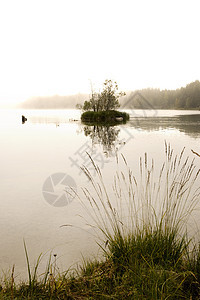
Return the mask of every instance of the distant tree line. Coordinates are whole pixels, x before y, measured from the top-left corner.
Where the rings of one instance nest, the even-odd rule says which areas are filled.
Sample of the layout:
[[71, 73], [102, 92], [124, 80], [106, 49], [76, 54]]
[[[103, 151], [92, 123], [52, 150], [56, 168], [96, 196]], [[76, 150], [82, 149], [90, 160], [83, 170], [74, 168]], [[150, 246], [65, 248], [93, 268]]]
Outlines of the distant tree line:
[[[19, 106], [24, 108], [45, 109], [51, 108], [52, 109], [77, 108], [75, 107], [97, 111], [104, 109], [109, 109], [118, 108], [120, 103], [121, 108], [125, 107], [126, 108], [147, 109], [151, 108], [160, 109], [200, 109], [200, 83], [198, 80], [189, 84], [185, 87], [174, 90], [164, 90], [148, 88], [131, 92], [124, 93], [119, 93], [117, 84], [107, 80], [104, 84], [104, 90], [100, 93], [96, 93], [92, 91], [92, 95], [84, 94], [80, 94], [68, 96], [63, 96], [57, 95], [48, 97], [34, 97], [25, 101]], [[84, 107], [84, 101], [86, 106]]]
[[159, 109], [200, 109], [200, 83], [197, 79], [197, 81], [190, 83], [186, 87], [174, 90], [166, 90], [154, 89], [148, 88], [129, 93], [121, 101], [121, 105], [127, 108], [133, 107], [137, 109], [148, 109], [152, 108]]

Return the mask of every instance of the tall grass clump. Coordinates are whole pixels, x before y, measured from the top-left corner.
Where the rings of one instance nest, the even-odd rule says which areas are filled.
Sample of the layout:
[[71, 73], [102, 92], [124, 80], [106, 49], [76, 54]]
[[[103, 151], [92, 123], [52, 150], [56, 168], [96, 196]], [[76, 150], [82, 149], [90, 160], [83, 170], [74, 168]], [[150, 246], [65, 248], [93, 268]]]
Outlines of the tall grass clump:
[[160, 168], [145, 154], [139, 161], [139, 172], [135, 176], [124, 156], [122, 156], [122, 166], [117, 156], [117, 171], [114, 177], [112, 189], [104, 183], [102, 172], [90, 157], [97, 175], [95, 179], [87, 168], [82, 167], [89, 180], [91, 186], [83, 189], [83, 195], [77, 195], [89, 214], [87, 223], [98, 232], [100, 239], [98, 243], [104, 254], [103, 260], [84, 260], [83, 265], [74, 271], [70, 270], [60, 274], [57, 264], [57, 257], [55, 253], [53, 262], [50, 255], [45, 272], [39, 276], [38, 271], [43, 255], [39, 255], [34, 267], [31, 267], [26, 244], [24, 241], [25, 258], [27, 263], [28, 282], [17, 284], [15, 282], [14, 265], [10, 275], [0, 282], [0, 299], [137, 299], [200, 299], [200, 242], [189, 235], [189, 225], [190, 219], [197, 206], [200, 194], [198, 183], [200, 170], [195, 166], [195, 161], [186, 156], [184, 148], [179, 154], [175, 154], [171, 146], [165, 143], [165, 160]]
[[[142, 297], [153, 297], [153, 299], [164, 299], [168, 294], [172, 298], [185, 296], [184, 284], [189, 280], [197, 280], [194, 270], [200, 267], [196, 265], [197, 260], [191, 258], [190, 249], [190, 239], [187, 233], [189, 219], [197, 204], [200, 191], [197, 184], [199, 173], [193, 161], [187, 157], [184, 148], [179, 154], [175, 154], [171, 146], [165, 143], [165, 160], [158, 172], [154, 160], [148, 158], [147, 153], [144, 154], [144, 158], [140, 158], [139, 169], [139, 175], [135, 177], [126, 160], [122, 155], [125, 168], [124, 172], [117, 171], [113, 183], [114, 199], [108, 191], [99, 168], [91, 159], [97, 175], [96, 181], [87, 168], [83, 169], [91, 184], [92, 189], [83, 188], [83, 192], [91, 207], [88, 212], [93, 221], [93, 225], [101, 234], [103, 242], [101, 246], [107, 259], [112, 263], [117, 275], [120, 279], [129, 278], [136, 290], [143, 291]], [[80, 199], [87, 210], [87, 205]], [[190, 260], [192, 267], [187, 267]]]

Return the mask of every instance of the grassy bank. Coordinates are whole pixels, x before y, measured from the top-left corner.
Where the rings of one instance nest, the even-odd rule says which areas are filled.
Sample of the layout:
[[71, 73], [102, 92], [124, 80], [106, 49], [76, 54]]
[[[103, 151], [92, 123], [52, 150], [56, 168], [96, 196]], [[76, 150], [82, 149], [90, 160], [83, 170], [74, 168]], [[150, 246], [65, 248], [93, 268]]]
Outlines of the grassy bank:
[[128, 113], [112, 110], [108, 110], [110, 111], [101, 111], [97, 112], [91, 111], [84, 112], [81, 116], [81, 121], [85, 123], [96, 124], [107, 124], [111, 125], [121, 123], [126, 123], [129, 119], [129, 114], [126, 114]]
[[[35, 267], [31, 273], [28, 257], [28, 252], [25, 244], [25, 250], [28, 268], [29, 279], [28, 283], [15, 284], [14, 268], [10, 275], [2, 284], [0, 291], [0, 299], [200, 299], [200, 252], [199, 243], [188, 237], [188, 222], [199, 200], [199, 189], [197, 184], [199, 179], [199, 171], [195, 166], [194, 161], [184, 155], [184, 149], [180, 154], [175, 155], [169, 145], [165, 145], [166, 160], [161, 167], [159, 174], [153, 161], [145, 155], [140, 161], [140, 175], [136, 178], [123, 157], [125, 172], [117, 171], [113, 184], [115, 199], [113, 200], [109, 194], [103, 179], [100, 169], [94, 164], [96, 170], [97, 178], [94, 180], [87, 168], [83, 168], [90, 182], [90, 188], [83, 189], [83, 195], [79, 195], [81, 203], [87, 210], [90, 217], [94, 222], [90, 225], [101, 233], [102, 240], [98, 242], [103, 252], [102, 261], [91, 261], [83, 263], [82, 268], [60, 275], [56, 268], [55, 256], [52, 263], [49, 259], [46, 271], [41, 277], [37, 277], [37, 268], [40, 261], [40, 256]], [[86, 200], [91, 205], [91, 211], [87, 209]]]

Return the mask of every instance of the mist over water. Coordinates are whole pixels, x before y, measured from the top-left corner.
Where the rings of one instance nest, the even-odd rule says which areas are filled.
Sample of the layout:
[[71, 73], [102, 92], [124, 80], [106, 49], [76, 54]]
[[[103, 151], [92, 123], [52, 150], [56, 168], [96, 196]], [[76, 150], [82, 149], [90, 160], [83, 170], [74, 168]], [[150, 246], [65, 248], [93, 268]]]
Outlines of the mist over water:
[[[93, 173], [91, 164], [86, 153], [90, 154], [102, 171], [104, 180], [111, 193], [114, 174], [116, 170], [116, 154], [120, 157], [121, 152], [125, 157], [131, 169], [137, 175], [140, 156], [147, 152], [149, 157], [153, 158], [159, 170], [164, 158], [164, 142], [170, 143], [175, 152], [179, 153], [185, 147], [186, 154], [195, 159], [197, 167], [200, 167], [200, 158], [194, 155], [190, 149], [200, 153], [200, 111], [194, 111], [140, 111], [130, 111], [130, 121], [126, 124], [113, 127], [89, 126], [81, 124], [80, 117], [80, 111], [74, 110], [0, 110], [1, 149], [0, 154], [1, 178], [0, 184], [1, 189], [1, 202], [0, 225], [1, 229], [0, 250], [1, 254], [0, 263], [2, 269], [7, 270], [15, 263], [16, 269], [22, 278], [26, 278], [26, 265], [23, 244], [23, 238], [26, 242], [31, 262], [36, 260], [40, 253], [57, 253], [59, 268], [65, 270], [70, 266], [81, 262], [81, 254], [88, 257], [99, 252], [91, 229], [82, 218], [89, 218], [77, 199], [73, 198], [67, 205], [56, 207], [57, 198], [50, 203], [44, 198], [44, 183], [50, 181], [54, 183], [56, 187], [54, 174], [67, 174], [75, 181], [78, 193], [84, 187], [90, 187], [85, 175], [81, 172], [80, 167], [85, 164]], [[22, 125], [22, 114], [28, 120]], [[73, 227], [59, 227], [65, 224], [75, 225]], [[42, 263], [41, 268], [45, 266], [48, 254]], [[124, 168], [121, 163], [120, 168]], [[58, 188], [56, 193], [60, 193]], [[54, 192], [50, 192], [51, 197]]]

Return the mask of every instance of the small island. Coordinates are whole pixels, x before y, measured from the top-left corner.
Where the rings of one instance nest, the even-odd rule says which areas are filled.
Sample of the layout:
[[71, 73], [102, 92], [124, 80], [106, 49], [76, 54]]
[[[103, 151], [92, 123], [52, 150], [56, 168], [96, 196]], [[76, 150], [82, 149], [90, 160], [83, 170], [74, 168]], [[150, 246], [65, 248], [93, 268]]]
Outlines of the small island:
[[129, 113], [119, 111], [116, 109], [120, 107], [119, 100], [120, 97], [125, 96], [125, 92], [118, 92], [118, 86], [116, 82], [113, 83], [112, 80], [105, 80], [104, 84], [103, 91], [99, 93], [95, 93], [92, 89], [92, 94], [90, 100], [84, 102], [83, 106], [77, 106], [84, 111], [81, 116], [81, 121], [84, 123], [93, 125], [98, 124], [98, 125], [102, 124], [116, 125], [120, 123], [126, 123], [129, 119]]
[[84, 112], [81, 116], [81, 121], [84, 123], [91, 123], [91, 125], [95, 124], [105, 124], [114, 125], [119, 123], [123, 123], [125, 124], [129, 119], [129, 114], [125, 113], [127, 112], [122, 112], [114, 110], [110, 110], [106, 111], [97, 111], [99, 112], [90, 111]]

